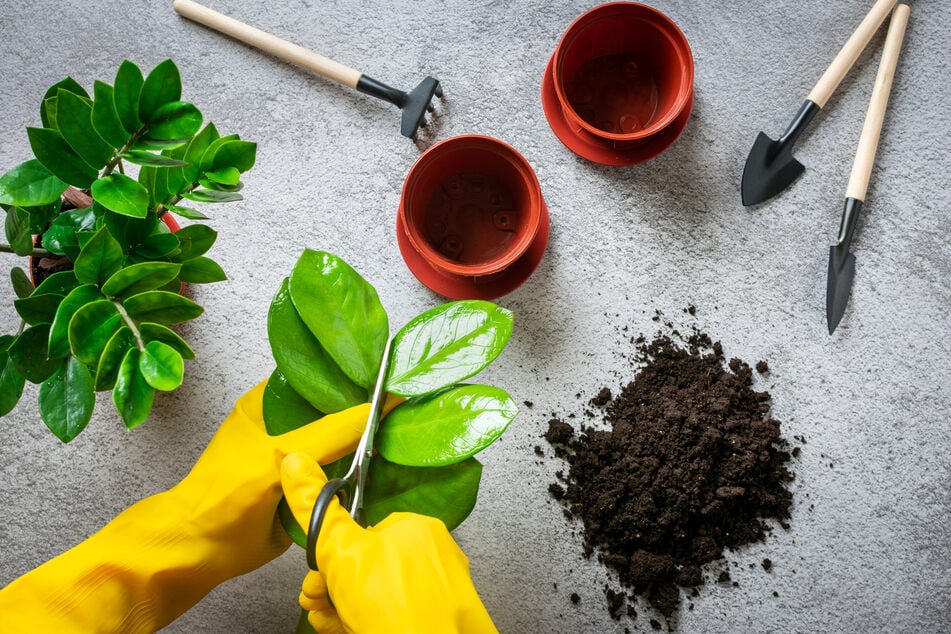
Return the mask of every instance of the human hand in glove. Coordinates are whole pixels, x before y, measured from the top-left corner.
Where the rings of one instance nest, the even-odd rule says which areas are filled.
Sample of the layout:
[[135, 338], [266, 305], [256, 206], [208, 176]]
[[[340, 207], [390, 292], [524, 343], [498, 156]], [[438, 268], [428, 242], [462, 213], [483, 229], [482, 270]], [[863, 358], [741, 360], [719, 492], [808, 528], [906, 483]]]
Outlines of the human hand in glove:
[[[321, 634], [356, 633], [472, 633], [497, 632], [472, 583], [467, 559], [440, 519], [409, 513], [393, 513], [377, 525], [367, 529], [360, 527], [335, 498], [328, 508], [318, 535], [316, 557], [320, 571], [307, 573], [299, 602], [307, 612], [310, 624]], [[284, 494], [298, 523], [307, 527], [317, 496], [328, 479], [313, 458], [303, 453], [293, 453], [284, 458], [282, 472]]]
[[253, 570], [280, 555], [291, 543], [275, 515], [281, 496], [281, 462], [288, 453], [301, 452], [325, 464], [353, 451], [365, 426], [370, 404], [357, 406], [279, 436], [268, 436], [263, 423], [262, 401], [264, 382], [240, 398], [188, 475], [172, 489], [137, 502], [88, 539], [0, 590], [0, 614], [4, 633], [35, 632], [152, 632], [172, 622], [222, 581]]

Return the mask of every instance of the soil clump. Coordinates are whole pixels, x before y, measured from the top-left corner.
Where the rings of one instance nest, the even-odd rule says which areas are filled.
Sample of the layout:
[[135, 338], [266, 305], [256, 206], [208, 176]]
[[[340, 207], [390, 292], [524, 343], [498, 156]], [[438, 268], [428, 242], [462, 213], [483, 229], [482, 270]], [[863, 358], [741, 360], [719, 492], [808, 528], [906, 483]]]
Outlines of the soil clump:
[[[614, 398], [606, 387], [590, 402], [603, 408], [605, 426], [576, 428], [560, 419], [551, 419], [546, 437], [558, 457], [568, 462], [568, 472], [556, 474], [561, 482], [550, 485], [550, 494], [564, 505], [566, 516], [583, 522], [584, 552], [615, 572], [628, 597], [609, 589], [606, 593], [611, 614], [618, 619], [623, 612], [622, 601], [640, 595], [669, 620], [680, 604], [680, 588], [695, 589], [704, 583], [703, 565], [722, 558], [725, 550], [762, 540], [772, 528], [767, 520], [776, 520], [786, 528], [793, 495], [786, 487], [793, 477], [787, 467], [790, 457], [777, 420], [770, 417], [770, 394], [753, 389], [753, 370], [745, 361], [724, 358], [722, 345], [696, 329], [690, 336], [659, 333], [652, 340], [636, 339], [635, 376]], [[717, 580], [730, 582], [728, 572]], [[768, 570], [772, 563], [764, 559], [763, 568]], [[760, 373], [768, 367], [761, 361]]]

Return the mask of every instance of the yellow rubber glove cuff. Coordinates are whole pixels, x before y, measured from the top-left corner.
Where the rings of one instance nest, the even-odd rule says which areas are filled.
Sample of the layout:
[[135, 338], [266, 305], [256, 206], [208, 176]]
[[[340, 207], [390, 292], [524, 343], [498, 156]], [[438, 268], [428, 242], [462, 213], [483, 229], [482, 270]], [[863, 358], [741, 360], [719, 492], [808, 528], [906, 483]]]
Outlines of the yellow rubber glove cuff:
[[85, 541], [0, 589], [0, 628], [4, 633], [67, 632], [152, 632], [172, 622], [220, 582], [255, 569], [282, 553], [291, 544], [275, 516], [281, 495], [281, 462], [288, 453], [299, 451], [325, 464], [353, 451], [366, 422], [369, 404], [348, 409], [281, 436], [269, 436], [264, 427], [262, 409], [263, 382], [240, 399], [218, 430], [190, 473], [175, 487], [134, 504]]
[[[317, 542], [317, 561], [321, 572], [310, 572], [304, 582], [300, 602], [308, 614], [309, 622], [321, 634], [352, 632], [362, 634], [455, 632], [476, 633], [497, 632], [472, 583], [467, 558], [439, 519], [408, 513], [394, 513], [369, 530], [359, 527], [335, 499], [327, 510]], [[317, 463], [307, 454], [293, 453], [283, 460], [282, 474], [284, 492], [297, 521], [307, 527], [317, 495], [327, 479]]]

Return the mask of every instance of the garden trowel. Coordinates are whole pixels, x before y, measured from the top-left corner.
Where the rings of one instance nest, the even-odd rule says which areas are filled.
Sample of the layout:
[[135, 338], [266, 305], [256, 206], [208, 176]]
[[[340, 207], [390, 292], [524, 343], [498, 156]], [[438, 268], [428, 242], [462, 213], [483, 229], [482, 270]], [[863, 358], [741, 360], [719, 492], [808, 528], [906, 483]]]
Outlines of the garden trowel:
[[897, 0], [878, 0], [843, 47], [807, 97], [783, 135], [775, 141], [761, 131], [757, 137], [746, 161], [741, 184], [741, 199], [744, 206], [761, 203], [782, 191], [803, 172], [804, 166], [792, 156], [792, 146], [803, 131], [826, 103], [893, 7]]
[[855, 257], [849, 250], [866, 194], [897, 62], [910, 10], [907, 5], [900, 4], [895, 9], [890, 23], [882, 56], [848, 184], [844, 209], [837, 243], [830, 248], [828, 271], [827, 300], [827, 320], [829, 333], [832, 334], [842, 318], [849, 298], [855, 271]]

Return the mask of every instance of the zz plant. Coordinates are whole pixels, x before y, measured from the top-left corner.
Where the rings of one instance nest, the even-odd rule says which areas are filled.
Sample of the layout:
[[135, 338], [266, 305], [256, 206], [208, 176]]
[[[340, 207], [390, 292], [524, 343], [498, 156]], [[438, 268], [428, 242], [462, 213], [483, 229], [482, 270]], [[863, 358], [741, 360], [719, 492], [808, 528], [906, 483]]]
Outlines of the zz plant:
[[[512, 312], [486, 301], [460, 301], [441, 305], [410, 320], [393, 338], [391, 363], [385, 381], [386, 392], [406, 399], [380, 422], [363, 513], [368, 524], [375, 524], [394, 511], [410, 511], [440, 518], [451, 531], [468, 516], [475, 504], [482, 468], [474, 455], [498, 439], [518, 413], [514, 401], [502, 388], [464, 382], [490, 364], [503, 350], [512, 331]], [[264, 420], [270, 434], [279, 434], [309, 423], [320, 424], [319, 417], [366, 401], [374, 386], [389, 330], [388, 318], [374, 288], [343, 260], [329, 253], [306, 250], [272, 301], [268, 319], [268, 336], [277, 366], [264, 392]], [[294, 521], [286, 504], [281, 504], [280, 517], [289, 534], [303, 546], [304, 532]], [[329, 477], [342, 475], [350, 465], [352, 454], [324, 468]]]
[[[227, 278], [219, 265], [205, 255], [218, 235], [206, 225], [195, 223], [171, 233], [167, 213], [197, 221], [208, 217], [181, 202], [227, 202], [241, 199], [241, 174], [253, 166], [257, 147], [235, 135], [221, 136], [193, 104], [181, 100], [180, 72], [171, 60], [163, 61], [146, 75], [131, 61], [122, 62], [112, 84], [96, 81], [91, 95], [70, 77], [49, 88], [40, 107], [41, 127], [26, 128], [33, 157], [0, 176], [0, 205], [6, 213], [4, 251], [32, 257], [35, 285], [24, 270], [16, 266], [10, 271], [16, 298], [12, 304], [22, 320], [18, 333], [0, 337], [0, 415], [6, 415], [19, 401], [26, 380], [39, 385], [39, 411], [45, 424], [65, 443], [73, 439], [88, 425], [98, 391], [111, 391], [113, 403], [130, 429], [148, 418], [156, 391], [175, 390], [183, 380], [184, 360], [195, 356], [188, 344], [168, 326], [197, 318], [204, 308], [180, 294], [183, 284], [217, 282]], [[37, 262], [58, 262], [61, 269], [40, 281]]]

